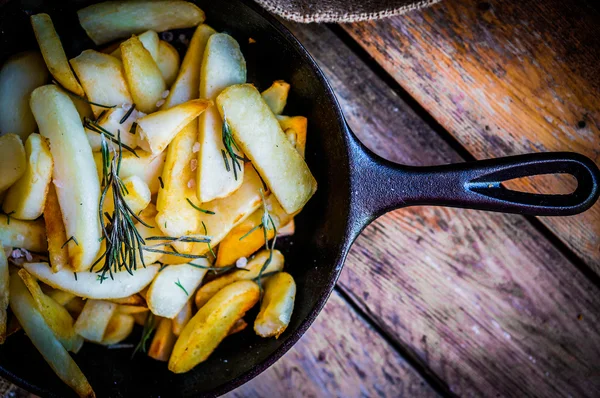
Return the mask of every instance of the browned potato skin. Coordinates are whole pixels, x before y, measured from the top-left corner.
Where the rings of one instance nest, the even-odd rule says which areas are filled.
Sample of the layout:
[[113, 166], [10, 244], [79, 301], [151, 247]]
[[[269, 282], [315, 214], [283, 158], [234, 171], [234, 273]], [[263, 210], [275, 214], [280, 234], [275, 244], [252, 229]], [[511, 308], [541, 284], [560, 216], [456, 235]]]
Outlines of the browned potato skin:
[[53, 272], [58, 272], [64, 267], [68, 266], [69, 255], [67, 246], [63, 244], [67, 241], [65, 228], [62, 217], [62, 214], [56, 193], [55, 188], [52, 182], [49, 188], [43, 215], [45, 224], [49, 255], [49, 259]]
[[259, 287], [254, 281], [237, 281], [220, 290], [207, 304], [202, 307], [186, 326], [176, 342], [173, 352], [169, 361], [169, 370], [175, 373], [183, 373], [188, 371], [198, 364], [206, 360], [223, 339], [227, 336], [235, 323], [244, 316], [244, 314], [258, 302], [260, 295]]
[[296, 285], [293, 277], [289, 274], [284, 272], [280, 272], [268, 278], [264, 284], [264, 294], [259, 314], [256, 319], [254, 326], [254, 330], [260, 337], [274, 337], [278, 338], [286, 329], [290, 321], [293, 310], [296, 291]]
[[176, 341], [177, 337], [172, 330], [172, 320], [167, 318], [161, 318], [149, 349], [148, 356], [158, 361], [167, 362], [171, 354]]
[[245, 330], [248, 325], [248, 323], [243, 319], [239, 319], [232, 327], [228, 333], [228, 336], [238, 333], [244, 330]]

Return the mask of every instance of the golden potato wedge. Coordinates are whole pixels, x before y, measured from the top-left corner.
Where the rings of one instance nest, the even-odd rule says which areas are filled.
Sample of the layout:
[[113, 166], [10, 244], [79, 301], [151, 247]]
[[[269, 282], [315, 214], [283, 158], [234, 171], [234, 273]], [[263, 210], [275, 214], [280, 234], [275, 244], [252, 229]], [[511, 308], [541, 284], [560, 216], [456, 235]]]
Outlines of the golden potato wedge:
[[263, 99], [271, 110], [275, 115], [279, 115], [282, 113], [287, 101], [288, 94], [290, 89], [290, 85], [286, 82], [282, 80], [277, 80], [267, 89], [262, 92], [261, 95]]
[[[202, 308], [214, 295], [226, 286], [234, 282], [242, 280], [252, 280], [258, 277], [261, 269], [270, 256], [269, 250], [263, 250], [255, 255], [255, 257], [248, 261], [245, 270], [241, 270], [226, 274], [211, 281], [203, 285], [197, 292], [195, 298], [195, 304], [198, 309]], [[284, 265], [284, 257], [280, 251], [274, 249], [271, 261], [265, 269], [263, 274], [281, 271]]]
[[172, 331], [172, 320], [167, 318], [161, 318], [148, 351], [148, 356], [156, 360], [166, 362], [168, 361], [176, 341], [177, 337]]
[[48, 14], [41, 13], [41, 14], [32, 15], [30, 18], [33, 29], [44, 60], [48, 69], [52, 75], [60, 85], [70, 92], [82, 97], [86, 94], [77, 80], [72, 71], [58, 35], [54, 28], [53, 22]]
[[190, 295], [193, 295], [197, 288], [201, 283], [208, 269], [198, 267], [210, 267], [210, 263], [205, 259], [196, 259], [190, 263], [177, 265], [170, 265], [165, 268], [156, 276], [147, 293], [147, 298], [148, 308], [156, 315], [167, 318], [175, 318], [189, 300]]
[[41, 54], [36, 51], [28, 51], [11, 56], [4, 64], [0, 70], [0, 110], [0, 134], [13, 133], [19, 135], [22, 141], [26, 140], [28, 135], [38, 130], [29, 105], [29, 97], [34, 89], [48, 82], [48, 72]]
[[[124, 196], [125, 201], [132, 211], [136, 214], [140, 213], [143, 210], [150, 204], [151, 198], [151, 193], [147, 184], [139, 177], [135, 175], [122, 179], [123, 185], [125, 186], [126, 192]], [[109, 188], [103, 206], [103, 212], [107, 212], [112, 215], [114, 211], [114, 204], [112, 188]]]
[[233, 334], [238, 333], [244, 330], [245, 330], [248, 325], [246, 321], [242, 318], [240, 320], [239, 318], [229, 331], [228, 334], [228, 336]]
[[105, 330], [103, 338], [100, 344], [106, 345], [110, 345], [117, 344], [121, 342], [127, 338], [132, 332], [135, 321], [133, 316], [120, 313], [115, 313], [111, 318]]
[[[144, 47], [150, 54], [154, 60], [158, 63], [159, 57], [159, 44], [160, 40], [157, 33], [155, 31], [149, 30], [137, 36]], [[120, 51], [120, 44], [114, 51], [109, 54], [121, 60], [122, 58], [121, 49]]]
[[166, 83], [167, 87], [171, 87], [177, 77], [180, 64], [180, 57], [178, 52], [172, 45], [165, 41], [159, 40], [157, 64]]
[[285, 133], [288, 139], [295, 147], [302, 157], [304, 158], [305, 154], [307, 131], [307, 118], [302, 116], [297, 116], [291, 117], [278, 115], [277, 119], [282, 129]]
[[22, 220], [34, 220], [41, 216], [43, 212], [48, 190], [52, 177], [53, 161], [49, 146], [46, 140], [38, 134], [31, 134], [28, 138], [25, 144], [27, 163], [25, 172], [21, 178], [10, 187], [4, 199], [2, 206], [4, 212]]
[[115, 39], [127, 37], [133, 34], [138, 34], [150, 29], [159, 32], [168, 30], [193, 27], [203, 22], [205, 18], [204, 12], [193, 3], [182, 1], [151, 0], [147, 1], [124, 2], [118, 1], [107, 1], [86, 7], [77, 12], [80, 24], [96, 45], [104, 44]]
[[186, 326], [177, 340], [168, 365], [169, 370], [175, 373], [184, 373], [208, 358], [221, 341], [226, 337], [237, 320], [243, 317], [246, 312], [256, 304], [260, 295], [258, 285], [251, 281], [237, 281], [225, 287], [209, 300], [196, 314]]
[[50, 288], [49, 292], [45, 292], [46, 295], [51, 298], [55, 301], [62, 306], [64, 306], [74, 298], [76, 297], [73, 293], [67, 292], [57, 289]]
[[234, 138], [251, 161], [269, 188], [287, 213], [292, 214], [300, 210], [312, 196], [316, 190], [317, 183], [304, 160], [284, 134], [277, 120], [254, 86], [247, 84], [229, 86], [217, 98], [217, 106], [222, 115], [226, 115], [229, 124]]
[[[202, 203], [225, 197], [229, 195], [240, 187], [244, 179], [243, 168], [236, 169], [243, 162], [229, 158], [230, 167], [225, 164], [223, 156], [226, 150], [224, 145], [222, 131], [223, 123], [216, 109], [211, 106], [199, 119], [198, 140], [200, 144], [198, 155], [197, 181], [197, 197]], [[231, 85], [246, 82], [246, 63], [237, 41], [227, 34], [217, 33], [209, 37], [203, 56], [199, 91], [200, 97], [214, 100], [221, 91]], [[242, 156], [241, 152], [236, 150], [236, 145], [231, 145], [232, 149], [238, 156]]]
[[81, 313], [85, 305], [85, 301], [81, 298], [76, 296], [71, 300], [64, 305], [64, 306], [67, 310], [72, 316], [75, 320]]
[[152, 153], [157, 154], [163, 151], [181, 130], [185, 126], [196, 118], [210, 106], [213, 102], [199, 99], [197, 100], [192, 100], [165, 110], [158, 111], [138, 119], [136, 132], [138, 136], [138, 143], [142, 149]]
[[74, 320], [66, 309], [52, 298], [43, 293], [36, 279], [24, 269], [18, 271], [19, 276], [27, 288], [33, 299], [37, 309], [44, 318], [47, 324], [52, 330], [57, 338], [68, 351], [77, 351], [83, 343], [82, 338], [76, 332], [74, 328]]
[[[131, 315], [138, 313], [143, 313], [149, 311], [148, 307], [143, 306], [129, 305], [118, 305], [117, 309], [117, 313]], [[113, 300], [108, 300], [111, 301]]]
[[[138, 137], [134, 129], [131, 133], [132, 128], [132, 124], [145, 114], [135, 109], [130, 112], [129, 108], [132, 104], [127, 104], [127, 107], [119, 106], [109, 109], [97, 120], [97, 125], [103, 129], [118, 137], [120, 132], [120, 137], [122, 144], [127, 145], [134, 150], [138, 145]], [[92, 151], [99, 152], [101, 149], [102, 135], [97, 131], [86, 127], [85, 129]], [[114, 149], [118, 149], [118, 145], [111, 141], [107, 140], [107, 144]], [[121, 120], [129, 113], [128, 117], [121, 124]]]
[[60, 379], [72, 388], [81, 397], [87, 397], [91, 398], [95, 396], [93, 391], [87, 380], [77, 365], [56, 337], [36, 307], [33, 299], [18, 274], [15, 272], [11, 274], [10, 285], [10, 308], [29, 338], [33, 344]]
[[[157, 193], [160, 185], [159, 177], [161, 176], [166, 157], [166, 153], [164, 152], [156, 156], [141, 150], [136, 150], [138, 157], [127, 151], [123, 151], [119, 176], [123, 179], [133, 176], [138, 176], [147, 184], [150, 190], [151, 194]], [[100, 182], [102, 171], [102, 156], [99, 152], [94, 154], [94, 161], [95, 161], [98, 178]]]
[[108, 279], [100, 283], [98, 274], [89, 272], [81, 272], [76, 274], [77, 279], [71, 270], [66, 269], [53, 273], [47, 263], [25, 263], [24, 268], [39, 280], [55, 288], [70, 292], [80, 297], [92, 299], [114, 299], [127, 297], [140, 291], [151, 282], [158, 271], [160, 265], [156, 264], [146, 265], [146, 268], [139, 268], [131, 275], [126, 271], [113, 273], [113, 279]]
[[78, 56], [70, 60], [71, 65], [84, 88], [89, 101], [104, 106], [100, 106], [91, 104], [94, 116], [98, 117], [101, 113], [107, 109], [105, 106], [118, 106], [124, 104], [132, 104], [132, 98], [128, 88], [123, 69], [123, 65], [120, 60], [107, 54], [92, 50], [85, 50]]
[[296, 291], [296, 285], [294, 279], [290, 274], [284, 272], [280, 272], [267, 278], [264, 284], [264, 293], [261, 305], [260, 311], [255, 321], [254, 328], [256, 334], [262, 337], [274, 337], [278, 338], [285, 330], [289, 324], [293, 310]]
[[193, 298], [189, 298], [186, 303], [179, 313], [178, 313], [176, 317], [172, 319], [172, 331], [175, 336], [179, 336], [184, 327], [185, 327], [191, 318], [193, 314], [193, 310], [192, 306]]
[[210, 36], [217, 32], [209, 26], [202, 24], [197, 27], [192, 37], [177, 77], [162, 108], [167, 109], [177, 105], [199, 97], [199, 88], [200, 70], [206, 44]]
[[135, 323], [141, 326], [144, 326], [147, 318], [150, 313], [149, 311], [144, 313], [138, 313], [130, 315], [134, 318]]
[[127, 297], [115, 299], [109, 299], [108, 301], [114, 302], [114, 303], [122, 305], [135, 306], [144, 306], [146, 305], [145, 300], [143, 297], [138, 294], [134, 294]]
[[68, 92], [70, 98], [75, 106], [80, 118], [83, 122], [85, 118], [94, 119], [94, 114], [91, 107], [90, 103], [86, 100], [80, 97], [74, 95]]
[[100, 192], [100, 183], [96, 176], [96, 170], [92, 152], [75, 108], [71, 100], [64, 92], [54, 85], [47, 85], [35, 89], [31, 97], [31, 106], [42, 136], [48, 139], [54, 163], [53, 178], [65, 226], [67, 237], [74, 237], [68, 244], [70, 266], [77, 272], [89, 270], [100, 247], [100, 223], [98, 212]]
[[120, 44], [124, 70], [128, 85], [134, 102], [139, 110], [148, 114], [154, 112], [158, 107], [157, 103], [161, 100], [163, 93], [166, 89], [166, 85], [159, 68], [149, 52], [144, 47], [138, 37], [134, 36]]
[[8, 322], [7, 311], [9, 304], [9, 282], [10, 278], [8, 261], [5, 253], [2, 248], [0, 251], [0, 345], [3, 344], [7, 336], [7, 324]]
[[3, 246], [21, 248], [31, 251], [39, 252], [43, 252], [47, 250], [47, 245], [45, 229], [43, 220], [25, 221], [12, 218], [6, 215], [0, 215], [0, 241]]
[[67, 246], [64, 244], [67, 240], [65, 228], [63, 221], [62, 214], [55, 189], [54, 184], [50, 184], [44, 210], [44, 219], [49, 255], [49, 260], [54, 273], [68, 266], [69, 256]]
[[111, 302], [102, 300], [90, 300], [92, 299], [86, 301], [85, 305], [75, 324], [75, 329], [79, 335], [90, 341], [101, 343], [108, 325], [112, 317], [116, 310], [117, 305]]
[[18, 135], [14, 134], [6, 134], [0, 136], [0, 159], [3, 159], [0, 163], [0, 192], [5, 191], [20, 178], [22, 177], [25, 172], [27, 166], [26, 153], [23, 145]]

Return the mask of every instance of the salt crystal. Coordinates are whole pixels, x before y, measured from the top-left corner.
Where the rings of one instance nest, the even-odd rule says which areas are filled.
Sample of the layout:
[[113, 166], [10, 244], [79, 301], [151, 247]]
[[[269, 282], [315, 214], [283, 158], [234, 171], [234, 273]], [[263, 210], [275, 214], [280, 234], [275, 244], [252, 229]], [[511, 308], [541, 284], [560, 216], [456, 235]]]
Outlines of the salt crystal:
[[191, 159], [190, 163], [190, 167], [192, 171], [196, 170], [197, 168], [197, 159]]
[[156, 107], [160, 107], [166, 102], [162, 99], [160, 100], [156, 103]]
[[194, 188], [196, 184], [196, 182], [194, 178], [193, 178], [189, 180], [187, 184], [188, 188]]
[[246, 257], [240, 257], [236, 262], [236, 267], [239, 268], [245, 268], [247, 265], [248, 261]]
[[163, 99], [166, 99], [168, 96], [170, 92], [169, 90], [165, 90], [161, 95], [162, 100]]
[[193, 153], [195, 153], [199, 152], [200, 148], [200, 144], [199, 142], [195, 142], [192, 148], [193, 149]]

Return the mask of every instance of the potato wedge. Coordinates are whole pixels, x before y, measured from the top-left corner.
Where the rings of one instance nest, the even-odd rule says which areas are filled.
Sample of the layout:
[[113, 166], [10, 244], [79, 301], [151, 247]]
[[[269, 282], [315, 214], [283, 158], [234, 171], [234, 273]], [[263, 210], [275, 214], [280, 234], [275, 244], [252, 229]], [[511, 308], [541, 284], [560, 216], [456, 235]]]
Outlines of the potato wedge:
[[[150, 54], [154, 60], [158, 63], [159, 57], [159, 44], [160, 40], [157, 33], [151, 30], [149, 30], [137, 36], [144, 47]], [[122, 58], [121, 49], [120, 51], [120, 44], [114, 51], [109, 54], [121, 60]]]
[[98, 211], [100, 192], [100, 184], [96, 176], [96, 170], [91, 149], [73, 103], [67, 95], [53, 84], [35, 89], [31, 97], [31, 106], [42, 136], [48, 139], [54, 163], [53, 178], [63, 217], [67, 236], [75, 238], [68, 243], [69, 263], [76, 272], [88, 270], [95, 259], [100, 247], [100, 227]]
[[167, 109], [177, 105], [199, 97], [199, 88], [200, 70], [206, 44], [210, 36], [217, 32], [209, 26], [202, 24], [197, 27], [192, 37], [177, 77], [162, 108]]
[[177, 340], [168, 365], [169, 370], [175, 373], [184, 373], [208, 358], [221, 341], [226, 337], [237, 320], [243, 317], [246, 312], [255, 305], [259, 298], [260, 294], [258, 286], [254, 281], [237, 281], [220, 290], [209, 302], [199, 310], [186, 326]]
[[277, 119], [282, 129], [285, 133], [289, 141], [292, 143], [303, 158], [305, 157], [305, 152], [307, 132], [307, 118], [302, 116], [297, 116], [291, 117], [278, 115]]
[[[149, 311], [148, 307], [143, 306], [127, 305], [118, 305], [117, 309], [117, 313], [124, 314], [132, 315], [138, 313], [143, 313]], [[113, 300], [108, 300], [111, 301]]]
[[[199, 132], [198, 139], [200, 146], [198, 154], [197, 183], [197, 197], [202, 203], [225, 197], [229, 195], [241, 186], [243, 179], [243, 168], [239, 170], [228, 169], [224, 163], [223, 154], [226, 149], [223, 143], [222, 132], [223, 123], [216, 109], [211, 106], [199, 119]], [[217, 33], [209, 37], [203, 56], [199, 91], [200, 97], [214, 100], [221, 91], [231, 85], [246, 82], [246, 63], [237, 41], [227, 34]], [[239, 156], [243, 156], [233, 144], [232, 148]], [[236, 164], [240, 165], [240, 161], [236, 159]], [[237, 167], [231, 163], [230, 167]], [[228, 161], [232, 163], [232, 158]]]
[[260, 311], [255, 321], [254, 328], [256, 334], [262, 337], [274, 337], [278, 338], [285, 330], [289, 324], [293, 310], [296, 291], [296, 285], [294, 279], [290, 274], [284, 272], [280, 272], [268, 278], [267, 278], [264, 284], [264, 293], [261, 305]]
[[[126, 192], [124, 199], [127, 204], [134, 213], [138, 214], [148, 206], [151, 200], [151, 193], [147, 184], [139, 177], [135, 175], [122, 179], [123, 185], [125, 186]], [[103, 206], [103, 212], [107, 212], [112, 215], [114, 211], [114, 205], [112, 188], [109, 188]]]
[[26, 152], [19, 136], [15, 134], [7, 134], [0, 136], [0, 159], [3, 159], [0, 163], [0, 192], [5, 191], [20, 178], [22, 177], [25, 172], [27, 167]]
[[166, 90], [166, 85], [159, 68], [149, 52], [144, 47], [138, 37], [134, 36], [120, 44], [124, 70], [128, 85], [134, 102], [139, 110], [148, 114], [154, 112], [158, 107], [157, 103], [161, 100], [163, 92]]
[[[166, 153], [164, 152], [156, 156], [140, 150], [136, 150], [138, 157], [127, 151], [123, 151], [119, 176], [123, 179], [133, 176], [138, 176], [147, 184], [150, 190], [151, 194], [157, 193], [160, 185], [158, 177], [161, 176], [166, 157]], [[102, 168], [102, 157], [101, 153], [94, 153], [94, 158], [99, 182], [101, 178]]]
[[68, 93], [70, 98], [75, 106], [80, 118], [83, 122], [85, 118], [94, 119], [94, 114], [92, 110], [91, 106], [88, 101], [69, 93]]
[[45, 138], [37, 134], [31, 134], [28, 138], [25, 144], [27, 163], [26, 170], [22, 177], [10, 187], [4, 199], [2, 206], [4, 212], [22, 220], [34, 220], [41, 216], [43, 212], [48, 190], [52, 177], [53, 161], [49, 146]]
[[78, 82], [71, 69], [59, 37], [54, 27], [52, 20], [48, 14], [41, 13], [41, 14], [32, 15], [30, 18], [34, 33], [47, 67], [52, 75], [60, 85], [70, 92], [80, 96], [85, 96], [84, 90]]
[[[88, 99], [92, 102], [105, 106], [118, 106], [124, 104], [132, 104], [132, 98], [124, 75], [122, 62], [118, 59], [107, 54], [92, 50], [85, 50], [78, 56], [70, 60], [71, 65], [84, 88]], [[97, 117], [108, 108], [91, 104], [91, 107], [95, 116]]]
[[196, 259], [190, 263], [178, 265], [170, 265], [163, 269], [156, 277], [148, 290], [147, 297], [148, 308], [156, 315], [167, 318], [175, 318], [189, 300], [190, 295], [193, 295], [197, 288], [201, 283], [208, 269], [199, 267], [210, 267], [210, 263], [205, 259]]
[[117, 304], [131, 306], [145, 306], [146, 304], [144, 298], [138, 294], [134, 294], [127, 297], [115, 299], [113, 299], [107, 300]]
[[148, 317], [148, 315], [150, 312], [149, 311], [144, 313], [138, 313], [130, 315], [134, 318], [135, 323], [141, 326], [144, 326]]
[[315, 192], [317, 187], [317, 183], [304, 160], [284, 134], [277, 120], [254, 86], [247, 84], [231, 86], [223, 91], [217, 98], [217, 106], [222, 115], [226, 115], [234, 138], [251, 161], [274, 195], [287, 213], [292, 214], [300, 210]]
[[8, 322], [7, 311], [9, 304], [9, 284], [10, 278], [8, 261], [5, 253], [2, 248], [0, 251], [0, 345], [3, 344], [7, 336], [7, 324]]
[[69, 257], [67, 246], [63, 244], [67, 241], [65, 227], [63, 221], [62, 214], [55, 189], [54, 184], [50, 184], [44, 210], [44, 219], [49, 255], [49, 259], [53, 272], [57, 272], [68, 265]]
[[67, 292], [57, 289], [50, 288], [51, 290], [47, 292], [45, 292], [46, 295], [51, 298], [55, 301], [62, 306], [64, 306], [74, 298], [76, 297], [73, 293]]
[[43, 59], [40, 53], [36, 51], [28, 51], [11, 56], [4, 64], [0, 70], [0, 110], [0, 134], [13, 133], [19, 135], [22, 141], [26, 140], [29, 135], [37, 130], [37, 126], [29, 105], [29, 97], [34, 89], [46, 83], [49, 75]]
[[263, 99], [271, 110], [275, 115], [279, 115], [282, 113], [287, 101], [288, 94], [290, 89], [290, 85], [286, 82], [282, 80], [277, 80], [267, 89], [262, 92], [261, 95]]
[[[198, 309], [202, 308], [214, 295], [226, 286], [234, 282], [242, 280], [252, 280], [257, 278], [262, 267], [268, 259], [270, 254], [269, 250], [262, 250], [246, 264], [245, 270], [241, 270], [226, 274], [211, 281], [203, 285], [197, 292], [195, 298], [195, 304]], [[280, 251], [274, 249], [272, 260], [265, 269], [263, 274], [281, 271], [284, 265], [284, 257]]]
[[[164, 236], [156, 223], [155, 216], [148, 216], [146, 211], [144, 211], [139, 215], [140, 219], [150, 227], [145, 226], [141, 223], [137, 223], [136, 227], [141, 237], [145, 240], [149, 237]], [[144, 249], [143, 256], [144, 264], [152, 264], [160, 260], [163, 256], [163, 254], [150, 251]], [[153, 241], [147, 241], [146, 244], [151, 245], [161, 243], [155, 240]], [[150, 208], [150, 210], [154, 209], [154, 206], [151, 202], [146, 209]], [[137, 258], [138, 263], [141, 263], [138, 253]], [[157, 248], [162, 249], [162, 246]]]
[[72, 388], [81, 397], [87, 397], [91, 398], [95, 396], [93, 391], [87, 380], [75, 362], [55, 336], [38, 310], [36, 309], [34, 301], [18, 274], [16, 272], [11, 274], [10, 285], [10, 308], [22, 326], [31, 341], [60, 379]]
[[25, 221], [12, 218], [6, 215], [0, 215], [0, 241], [3, 246], [21, 248], [31, 251], [39, 252], [43, 252], [47, 250], [47, 245], [45, 229], [43, 220]]
[[73, 272], [66, 269], [53, 273], [47, 263], [25, 263], [24, 268], [39, 280], [55, 288], [70, 292], [80, 297], [92, 299], [114, 299], [127, 297], [140, 291], [151, 282], [160, 267], [158, 264], [154, 264], [146, 265], [146, 268], [139, 268], [131, 275], [125, 271], [113, 273], [114, 279], [109, 279], [100, 284], [96, 273], [86, 272], [76, 273], [77, 278], [76, 280]]
[[159, 32], [168, 30], [193, 27], [203, 22], [205, 18], [204, 12], [193, 3], [181, 1], [150, 1], [123, 2], [119, 1], [108, 1], [92, 5], [81, 9], [77, 12], [80, 24], [97, 46], [119, 38], [128, 37], [133, 34], [138, 34], [150, 29]]
[[64, 306], [67, 310], [72, 316], [75, 319], [79, 316], [83, 309], [85, 305], [85, 301], [81, 298], [76, 296], [71, 300], [64, 305]]
[[103, 338], [100, 344], [106, 345], [110, 345], [117, 344], [121, 342], [127, 338], [131, 333], [133, 331], [133, 327], [135, 323], [133, 316], [120, 313], [115, 313], [111, 318], [105, 330]]
[[117, 305], [111, 302], [102, 300], [87, 300], [84, 307], [75, 324], [75, 329], [79, 335], [90, 341], [101, 343], [108, 325], [112, 317], [116, 310]]
[[166, 83], [167, 87], [171, 87], [177, 77], [180, 64], [180, 57], [178, 52], [172, 45], [165, 41], [159, 40], [157, 64]]
[[242, 318], [236, 321], [236, 322], [231, 328], [228, 333], [228, 336], [238, 333], [246, 329], [248, 325], [246, 321]]
[[[134, 150], [138, 145], [138, 138], [137, 134], [131, 133], [132, 124], [139, 118], [146, 115], [135, 108], [121, 124], [121, 121], [128, 112], [129, 108], [125, 109], [122, 105], [117, 107], [109, 109], [98, 119], [97, 124], [103, 129], [111, 133], [116, 137], [120, 134], [121, 142]], [[101, 134], [88, 128], [84, 128], [93, 152], [100, 152], [102, 139]], [[118, 149], [118, 145], [107, 139], [107, 144], [114, 149]], [[131, 104], [126, 105], [131, 106]]]
[[294, 235], [295, 231], [295, 223], [293, 219], [291, 221], [282, 227], [277, 230], [277, 236], [280, 237], [290, 236]]
[[177, 337], [172, 331], [172, 319], [161, 318], [148, 351], [148, 356], [156, 360], [166, 362], [168, 361], [176, 341]]
[[184, 327], [185, 327], [191, 318], [193, 314], [193, 310], [192, 305], [193, 300], [191, 297], [186, 303], [179, 313], [172, 320], [172, 331], [175, 336], [179, 336]]
[[196, 118], [210, 106], [212, 101], [199, 100], [192, 100], [165, 110], [158, 111], [138, 119], [136, 132], [138, 136], [138, 143], [141, 148], [154, 154], [162, 152], [182, 129]]
[[66, 309], [52, 298], [43, 293], [36, 279], [24, 269], [20, 269], [17, 273], [27, 288], [33, 299], [37, 309], [44, 318], [47, 324], [52, 330], [57, 338], [68, 351], [78, 351], [83, 343], [83, 339], [76, 332], [74, 328], [74, 320]]

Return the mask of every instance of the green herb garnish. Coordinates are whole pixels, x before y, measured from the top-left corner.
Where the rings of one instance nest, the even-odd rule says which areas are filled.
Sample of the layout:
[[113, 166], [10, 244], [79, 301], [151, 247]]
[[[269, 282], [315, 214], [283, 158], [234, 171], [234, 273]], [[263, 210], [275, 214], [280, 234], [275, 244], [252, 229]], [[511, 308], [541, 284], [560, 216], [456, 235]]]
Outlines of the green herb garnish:
[[156, 327], [156, 321], [152, 312], [149, 312], [148, 316], [145, 322], [140, 341], [136, 346], [132, 354], [131, 358], [133, 358], [138, 351], [145, 352], [146, 354], [147, 350], [146, 346], [148, 341], [152, 335]]
[[[262, 293], [262, 286], [261, 281], [264, 271], [272, 261], [274, 251], [277, 238], [277, 229], [273, 220], [268, 210], [266, 201], [262, 187], [259, 191], [261, 196], [263, 207], [263, 212], [262, 221], [265, 244], [265, 249], [270, 251], [269, 256], [261, 268], [257, 277], [258, 281], [257, 282]], [[269, 247], [268, 238], [268, 231], [272, 229], [274, 232], [274, 236], [271, 244]]]
[[175, 285], [182, 289], [186, 295], [187, 296], [189, 296], [189, 294], [185, 288], [181, 283], [179, 279], [179, 277], [176, 283], [175, 281]]
[[7, 218], [7, 225], [10, 225], [10, 216], [16, 212], [14, 210], [10, 212], [5, 214]]
[[74, 236], [72, 236], [67, 240], [65, 241], [61, 247], [61, 249], [65, 247], [68, 243], [70, 241], [74, 241], [74, 242], [78, 247], [78, 242]]
[[137, 122], [133, 122], [130, 128], [129, 133], [134, 134], [135, 134], [137, 126], [138, 125]]
[[[124, 144], [118, 139], [116, 138], [114, 134], [105, 129], [96, 122], [88, 118], [84, 118], [84, 127], [88, 128], [89, 130], [99, 134], [116, 144], [120, 147], [124, 148], [135, 155], [135, 156], [139, 158], [139, 156], [134, 149]], [[120, 132], [118, 129], [117, 133], [120, 134]]]
[[135, 109], [135, 104], [132, 104], [132, 105], [121, 119], [119, 122], [119, 124], [123, 124], [129, 117]]
[[159, 183], [161, 188], [164, 189], [164, 183], [161, 176], [158, 177]]
[[68, 93], [88, 103], [88, 104], [97, 106], [102, 108], [106, 108], [108, 109], [117, 107], [115, 106], [117, 105], [110, 106], [97, 103], [91, 101], [84, 97], [74, 93], [68, 90], [63, 86], [55, 80], [52, 81], [52, 82]]
[[188, 198], [186, 198], [187, 202], [195, 209], [206, 214], [212, 215], [216, 214], [215, 212], [208, 210], [203, 209], [197, 206]]
[[77, 277], [77, 273], [75, 272], [73, 272], [75, 280], [77, 281], [78, 280]]
[[[209, 250], [213, 256], [214, 257], [216, 258], [216, 255], [213, 250], [210, 243], [210, 239], [207, 243]], [[202, 225], [204, 230], [204, 234], [207, 235], [208, 235], [207, 228], [204, 222], [205, 221], [202, 221]]]
[[235, 180], [237, 180], [237, 172], [242, 170], [242, 165], [241, 167], [240, 161], [245, 162], [249, 160], [240, 156], [234, 151], [234, 147], [239, 153], [240, 150], [234, 139], [228, 122], [226, 116], [223, 117], [222, 136], [222, 141], [225, 148], [225, 151], [222, 150], [225, 166], [228, 172], [230, 171], [228, 160], [226, 155], [228, 155], [231, 161]]

